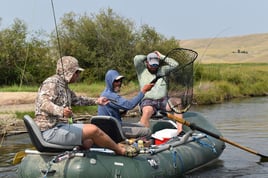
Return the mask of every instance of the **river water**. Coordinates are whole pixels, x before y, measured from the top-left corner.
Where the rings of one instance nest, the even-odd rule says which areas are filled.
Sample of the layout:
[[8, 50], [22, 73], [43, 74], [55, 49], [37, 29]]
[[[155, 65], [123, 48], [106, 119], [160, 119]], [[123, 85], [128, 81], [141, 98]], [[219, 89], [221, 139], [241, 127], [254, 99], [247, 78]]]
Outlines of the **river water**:
[[[256, 98], [249, 98], [241, 100], [235, 100], [222, 104], [218, 104], [216, 105], [192, 107], [191, 111], [199, 112], [203, 115], [220, 130], [225, 138], [239, 144], [244, 147], [248, 147], [264, 155], [268, 155], [268, 97], [258, 97]], [[260, 157], [254, 154], [250, 153], [228, 144], [226, 144], [226, 148], [220, 158], [212, 164], [185, 175], [185, 178], [231, 178], [235, 177], [240, 178], [268, 178], [268, 162], [260, 162]], [[17, 177], [16, 173], [17, 167], [12, 165], [12, 158], [14, 157], [15, 153], [31, 146], [30, 141], [26, 133], [20, 135], [10, 136], [4, 140], [0, 149], [0, 177], [9, 178]]]

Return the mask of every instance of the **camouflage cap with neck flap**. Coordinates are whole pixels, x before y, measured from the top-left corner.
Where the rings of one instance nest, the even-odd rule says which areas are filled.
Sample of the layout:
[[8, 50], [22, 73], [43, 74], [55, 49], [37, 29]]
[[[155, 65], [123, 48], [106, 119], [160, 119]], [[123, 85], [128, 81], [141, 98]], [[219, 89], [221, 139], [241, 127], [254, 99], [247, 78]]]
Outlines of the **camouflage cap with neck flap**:
[[84, 71], [84, 69], [80, 67], [79, 68], [78, 60], [75, 58], [71, 56], [64, 56], [58, 60], [57, 65], [56, 73], [59, 75], [63, 76], [65, 79], [66, 80], [69, 82], [73, 75], [76, 71]]

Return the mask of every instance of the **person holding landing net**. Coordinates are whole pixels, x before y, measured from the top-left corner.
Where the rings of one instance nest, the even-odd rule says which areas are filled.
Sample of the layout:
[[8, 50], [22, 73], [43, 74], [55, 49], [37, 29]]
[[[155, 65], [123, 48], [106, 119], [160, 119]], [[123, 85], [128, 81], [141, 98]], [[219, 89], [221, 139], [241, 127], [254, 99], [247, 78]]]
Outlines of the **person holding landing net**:
[[[260, 162], [268, 162], [268, 156], [260, 153], [259, 152], [248, 147], [243, 146], [224, 137], [199, 126], [194, 123], [182, 118], [182, 113], [187, 112], [191, 105], [193, 96], [193, 63], [198, 56], [198, 53], [193, 50], [184, 48], [173, 48], [165, 56], [156, 51], [147, 55], [138, 55], [134, 57], [134, 62], [136, 69], [140, 86], [141, 87], [149, 81], [155, 82], [154, 87], [148, 92], [146, 94], [141, 103], [142, 115], [140, 122], [149, 128], [149, 120], [152, 115], [156, 113], [156, 110], [160, 108], [160, 113], [172, 120], [177, 121], [178, 131], [182, 130], [182, 125], [178, 123], [181, 123], [186, 126], [210, 136], [260, 157]], [[171, 83], [167, 83], [167, 75], [170, 82]], [[184, 131], [181, 131], [179, 135], [183, 135]], [[172, 114], [168, 111], [175, 112]]]
[[[140, 124], [145, 125], [143, 126], [150, 127], [149, 119], [154, 115], [155, 115], [158, 110], [171, 111], [171, 109], [168, 103], [168, 74], [178, 66], [178, 62], [171, 58], [161, 54], [158, 50], [150, 53], [146, 56], [147, 55], [136, 55], [134, 58], [134, 62], [140, 87], [141, 88], [146, 84], [150, 82], [155, 83], [154, 87], [149, 91], [145, 95], [143, 99], [140, 104], [142, 115], [140, 120]], [[182, 125], [178, 121], [177, 123], [178, 135], [183, 135], [184, 133], [182, 129]], [[175, 113], [177, 117], [182, 118], [182, 114]]]

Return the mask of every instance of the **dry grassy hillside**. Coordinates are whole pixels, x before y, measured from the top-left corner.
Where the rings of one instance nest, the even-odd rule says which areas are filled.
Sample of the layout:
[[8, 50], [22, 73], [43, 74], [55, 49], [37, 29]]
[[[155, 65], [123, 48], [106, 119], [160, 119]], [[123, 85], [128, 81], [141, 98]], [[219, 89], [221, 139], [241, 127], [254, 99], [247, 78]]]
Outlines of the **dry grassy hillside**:
[[186, 48], [190, 48], [198, 52], [199, 56], [197, 60], [201, 61], [203, 63], [268, 63], [268, 33], [263, 34], [255, 34], [243, 36], [230, 37], [222, 38], [200, 39], [192, 40], [180, 40], [180, 46]]

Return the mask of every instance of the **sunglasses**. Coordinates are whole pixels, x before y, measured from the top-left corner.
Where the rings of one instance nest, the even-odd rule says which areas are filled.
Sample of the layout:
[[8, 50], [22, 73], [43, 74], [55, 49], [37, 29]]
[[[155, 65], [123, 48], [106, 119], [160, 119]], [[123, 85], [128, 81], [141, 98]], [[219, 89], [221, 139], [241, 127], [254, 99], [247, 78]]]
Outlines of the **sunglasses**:
[[155, 68], [159, 67], [159, 65], [157, 64], [153, 64], [149, 66]]

